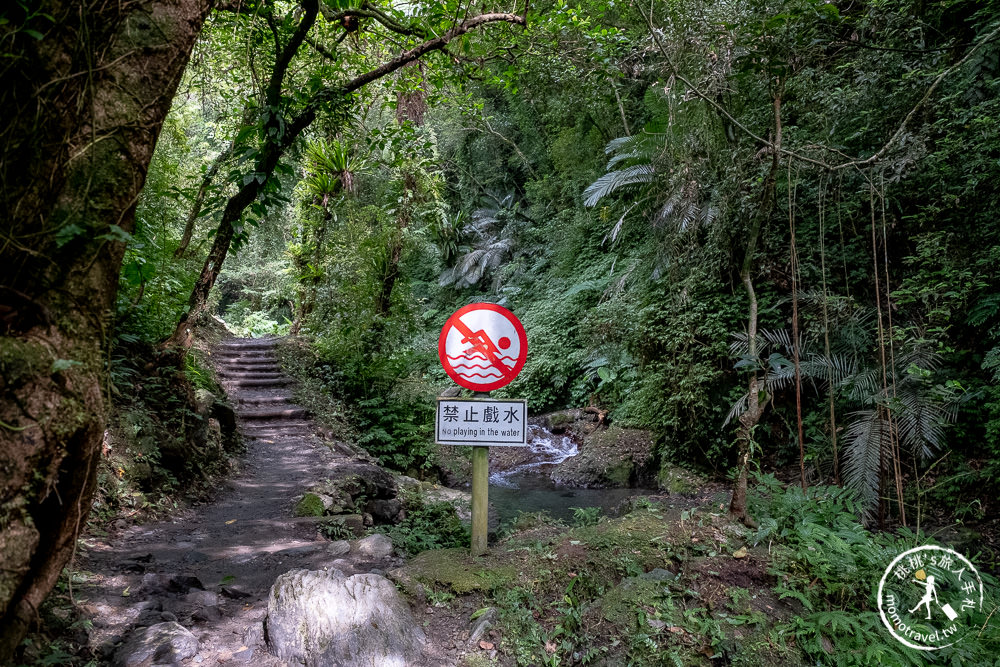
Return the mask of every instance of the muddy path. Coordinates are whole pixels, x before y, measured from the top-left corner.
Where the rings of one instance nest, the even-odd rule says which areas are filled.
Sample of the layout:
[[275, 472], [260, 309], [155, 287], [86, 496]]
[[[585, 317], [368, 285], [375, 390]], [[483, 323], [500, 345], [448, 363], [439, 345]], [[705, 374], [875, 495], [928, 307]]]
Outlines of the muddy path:
[[221, 484], [213, 501], [182, 510], [165, 522], [132, 526], [105, 539], [89, 538], [77, 560], [77, 569], [88, 573], [87, 581], [75, 594], [85, 602], [81, 609], [92, 622], [91, 645], [110, 663], [117, 644], [138, 628], [176, 620], [199, 639], [198, 653], [182, 664], [212, 665], [241, 663], [266, 666], [284, 664], [266, 653], [261, 634], [269, 589], [277, 576], [295, 568], [316, 569], [333, 566], [349, 574], [387, 570], [403, 562], [392, 555], [376, 561], [354, 553], [340, 553], [318, 532], [315, 518], [293, 518], [294, 501], [306, 487], [334, 474], [337, 467], [355, 462], [364, 455], [344, 448], [335, 452], [314, 435], [316, 428], [304, 409], [293, 403], [291, 380], [281, 372], [275, 353], [276, 341], [235, 339], [221, 343], [211, 356], [235, 410], [247, 448], [239, 475]]

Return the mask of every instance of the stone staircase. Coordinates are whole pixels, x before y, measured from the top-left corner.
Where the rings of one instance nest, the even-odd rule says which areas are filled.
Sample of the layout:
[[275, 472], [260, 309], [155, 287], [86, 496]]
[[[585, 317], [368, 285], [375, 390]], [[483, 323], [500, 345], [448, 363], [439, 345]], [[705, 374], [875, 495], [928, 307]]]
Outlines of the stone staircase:
[[243, 433], [247, 438], [270, 439], [281, 437], [302, 437], [314, 434], [314, 426], [306, 409], [293, 402], [292, 391], [293, 379], [282, 373], [276, 354], [277, 338], [265, 339], [230, 339], [222, 342], [216, 347], [213, 355], [219, 376], [235, 406], [235, 410]]

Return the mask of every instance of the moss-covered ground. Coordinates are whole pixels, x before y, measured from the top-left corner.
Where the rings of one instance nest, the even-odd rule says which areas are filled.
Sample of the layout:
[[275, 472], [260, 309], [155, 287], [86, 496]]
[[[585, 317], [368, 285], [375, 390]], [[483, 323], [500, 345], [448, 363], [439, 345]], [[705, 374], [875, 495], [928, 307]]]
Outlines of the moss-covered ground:
[[[422, 552], [392, 575], [414, 605], [433, 640], [465, 649], [464, 666], [605, 665], [925, 665], [927, 657], [896, 642], [882, 625], [876, 604], [876, 588], [888, 562], [915, 542], [934, 543], [933, 537], [902, 529], [894, 533], [869, 531], [860, 525], [850, 491], [835, 487], [787, 488], [768, 475], [759, 479], [750, 502], [761, 527], [751, 530], [730, 520], [724, 492], [714, 497], [676, 495], [636, 498], [624, 515], [612, 519], [581, 510], [571, 526], [536, 515], [522, 515], [482, 557], [474, 558], [463, 548]], [[976, 622], [983, 630], [932, 656], [949, 664], [995, 664], [1000, 634], [986, 614], [997, 606], [992, 592]], [[482, 638], [469, 638], [476, 615], [495, 607], [496, 620]], [[981, 571], [989, 588], [994, 580], [983, 562]]]
[[465, 548], [423, 552], [393, 576], [409, 596], [432, 601], [434, 619], [424, 618], [429, 625], [442, 626], [442, 617], [455, 612], [454, 627], [467, 627], [466, 610], [496, 607], [499, 616], [492, 633], [466, 657], [466, 664], [532, 665], [797, 664], [803, 657], [775, 630], [776, 623], [789, 617], [794, 609], [774, 593], [775, 576], [768, 571], [767, 549], [746, 549], [747, 530], [731, 522], [718, 504], [683, 511], [668, 498], [649, 501], [641, 498], [627, 515], [570, 527], [538, 516], [523, 516], [510, 535], [492, 545], [488, 555], [474, 559]]

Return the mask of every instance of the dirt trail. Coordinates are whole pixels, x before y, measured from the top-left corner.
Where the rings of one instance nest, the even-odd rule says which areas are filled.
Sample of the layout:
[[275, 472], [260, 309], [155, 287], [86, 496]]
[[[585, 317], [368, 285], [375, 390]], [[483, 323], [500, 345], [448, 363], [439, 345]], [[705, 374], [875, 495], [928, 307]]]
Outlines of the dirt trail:
[[319, 569], [333, 565], [348, 574], [385, 570], [401, 563], [395, 557], [378, 562], [363, 562], [354, 555], [337, 555], [329, 549], [330, 543], [317, 533], [315, 519], [293, 519], [294, 497], [358, 455], [346, 450], [334, 452], [314, 435], [315, 426], [305, 410], [292, 402], [291, 379], [281, 372], [275, 353], [276, 340], [233, 339], [218, 345], [212, 357], [233, 406], [248, 447], [242, 472], [221, 486], [214, 502], [180, 511], [170, 521], [130, 527], [105, 541], [90, 540], [77, 568], [94, 573], [90, 581], [75, 593], [86, 601], [83, 612], [93, 620], [92, 642], [109, 659], [115, 643], [136, 628], [175, 619], [201, 639], [198, 655], [183, 664], [211, 665], [240, 663], [267, 666], [283, 664], [265, 652], [258, 629], [265, 614], [268, 590], [277, 576], [293, 568]]

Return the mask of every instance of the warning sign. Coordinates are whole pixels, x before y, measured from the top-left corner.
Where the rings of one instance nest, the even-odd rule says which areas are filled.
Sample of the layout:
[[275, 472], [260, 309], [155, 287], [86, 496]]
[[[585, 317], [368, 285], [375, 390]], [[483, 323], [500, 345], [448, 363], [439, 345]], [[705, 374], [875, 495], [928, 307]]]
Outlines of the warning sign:
[[435, 434], [435, 442], [439, 444], [494, 446], [527, 446], [527, 421], [526, 400], [502, 400], [438, 398]]
[[455, 312], [444, 325], [439, 340], [439, 357], [444, 368], [450, 377], [461, 386], [474, 391], [488, 392], [506, 386], [518, 375], [525, 363], [527, 352], [527, 339], [525, 331], [519, 320], [508, 310], [495, 304], [481, 303], [467, 305]]

